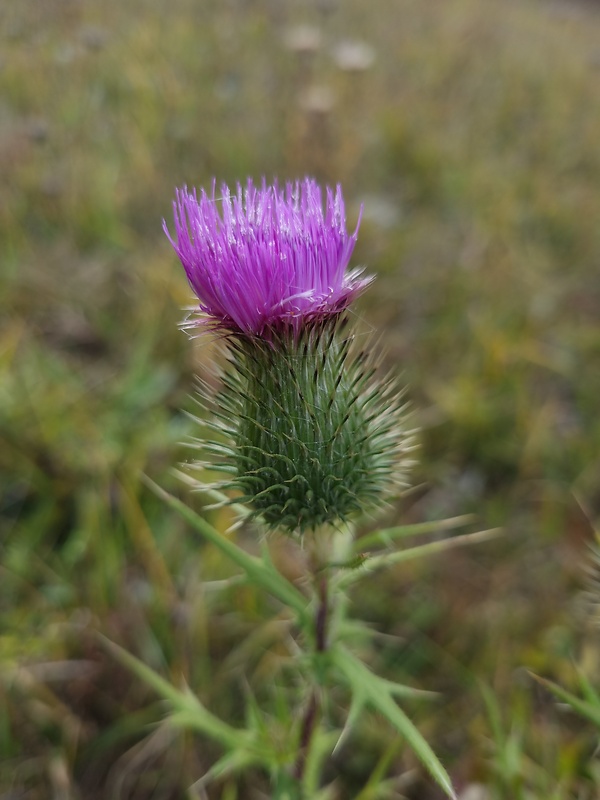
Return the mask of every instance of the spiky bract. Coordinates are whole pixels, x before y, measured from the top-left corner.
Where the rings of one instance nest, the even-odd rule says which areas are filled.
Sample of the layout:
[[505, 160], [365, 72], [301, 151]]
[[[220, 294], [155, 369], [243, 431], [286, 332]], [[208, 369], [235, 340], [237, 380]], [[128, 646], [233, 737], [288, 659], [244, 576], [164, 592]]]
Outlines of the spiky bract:
[[215, 466], [231, 476], [222, 486], [240, 491], [254, 515], [269, 528], [301, 533], [327, 524], [336, 525], [359, 512], [372, 509], [403, 482], [411, 440], [403, 426], [403, 400], [394, 383], [374, 379], [376, 366], [370, 357], [355, 347], [354, 337], [345, 333], [345, 320], [338, 318], [308, 324], [298, 335], [294, 330], [281, 331], [271, 342], [243, 336], [230, 339], [230, 368], [223, 377], [224, 387], [217, 399], [214, 421], [208, 424], [220, 434], [219, 441], [204, 442], [204, 449], [220, 459]]

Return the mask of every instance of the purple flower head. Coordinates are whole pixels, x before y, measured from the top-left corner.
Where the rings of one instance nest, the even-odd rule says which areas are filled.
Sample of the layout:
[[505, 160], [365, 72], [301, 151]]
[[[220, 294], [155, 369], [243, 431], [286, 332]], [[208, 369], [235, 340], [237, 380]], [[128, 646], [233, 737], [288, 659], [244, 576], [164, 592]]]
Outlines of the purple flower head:
[[356, 240], [360, 219], [353, 234], [347, 234], [343, 199], [340, 185], [335, 192], [327, 188], [324, 209], [321, 190], [316, 181], [307, 178], [279, 188], [277, 183], [269, 187], [264, 180], [258, 189], [249, 179], [244, 190], [239, 183], [235, 195], [224, 184], [217, 199], [213, 182], [212, 194], [190, 192], [185, 188], [177, 190], [174, 211], [176, 238], [171, 238], [165, 222], [164, 229], [183, 265], [189, 282], [200, 302], [199, 309], [205, 316], [196, 323], [251, 335], [268, 336], [268, 331], [283, 326], [299, 331], [307, 320], [340, 314], [371, 279], [360, 279], [361, 270], [346, 271]]

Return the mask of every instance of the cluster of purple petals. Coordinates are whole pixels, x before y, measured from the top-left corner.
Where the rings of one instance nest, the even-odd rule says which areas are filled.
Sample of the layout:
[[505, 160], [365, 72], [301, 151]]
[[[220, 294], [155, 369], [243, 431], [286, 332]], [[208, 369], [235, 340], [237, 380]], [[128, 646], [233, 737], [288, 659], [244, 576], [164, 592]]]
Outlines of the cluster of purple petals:
[[359, 222], [353, 234], [347, 234], [343, 197], [339, 185], [335, 192], [327, 187], [324, 207], [320, 186], [314, 180], [307, 178], [287, 185], [283, 189], [265, 182], [257, 189], [249, 179], [244, 189], [239, 183], [234, 195], [225, 184], [217, 197], [214, 183], [211, 195], [179, 189], [173, 204], [176, 236], [172, 239], [165, 224], [164, 229], [183, 265], [192, 289], [200, 301], [199, 310], [204, 314], [203, 323], [233, 331], [261, 336], [285, 323], [298, 331], [308, 319], [341, 313], [371, 279], [360, 279], [361, 270], [346, 271], [356, 241]]

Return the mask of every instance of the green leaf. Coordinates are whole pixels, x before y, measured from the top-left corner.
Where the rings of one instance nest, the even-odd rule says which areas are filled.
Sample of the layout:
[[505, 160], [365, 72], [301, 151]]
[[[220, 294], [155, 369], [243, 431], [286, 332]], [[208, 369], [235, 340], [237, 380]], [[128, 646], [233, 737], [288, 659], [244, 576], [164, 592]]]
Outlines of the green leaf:
[[339, 796], [338, 791], [337, 783], [332, 783], [311, 796], [311, 800], [335, 800], [335, 798]]
[[[205, 495], [214, 501], [214, 505], [210, 506], [211, 508], [228, 506], [242, 519], [250, 516], [252, 511], [242, 504], [233, 502], [226, 494], [213, 486], [205, 485], [193, 479], [186, 473], [180, 470], [172, 469], [171, 473], [184, 483], [195, 490]], [[214, 465], [211, 465], [210, 469], [214, 469]], [[149, 486], [150, 484], [146, 481]]]
[[308, 602], [302, 593], [273, 567], [257, 557], [251, 555], [224, 536], [199, 515], [178, 499], [168, 493], [144, 475], [144, 481], [153, 492], [178, 513], [205, 539], [212, 543], [231, 560], [244, 570], [248, 577], [253, 583], [279, 599], [283, 603], [294, 610], [302, 623], [306, 623], [308, 619]]
[[362, 552], [378, 546], [389, 547], [393, 541], [411, 536], [450, 530], [467, 524], [473, 520], [473, 515], [463, 515], [444, 520], [420, 523], [383, 529], [364, 536], [355, 541], [353, 547], [354, 552], [357, 556]]
[[245, 746], [248, 742], [247, 732], [236, 730], [209, 712], [189, 690], [183, 691], [178, 689], [161, 676], [130, 653], [105, 637], [100, 636], [101, 641], [118, 660], [139, 678], [170, 704], [173, 710], [171, 717], [172, 723], [179, 726], [197, 730], [220, 742], [226, 747], [233, 749]]
[[375, 556], [365, 561], [361, 569], [355, 570], [340, 577], [338, 583], [342, 590], [357, 582], [376, 570], [408, 561], [413, 559], [436, 554], [453, 548], [482, 542], [493, 538], [501, 534], [501, 529], [497, 528], [457, 536], [398, 551]]
[[196, 789], [202, 789], [212, 781], [240, 772], [259, 763], [259, 760], [248, 753], [236, 750], [225, 754], [197, 781], [187, 791], [192, 791]]
[[506, 736], [497, 697], [488, 685], [478, 680], [479, 689], [485, 704], [495, 743], [498, 749], [502, 749]]
[[596, 727], [600, 728], [600, 708], [595, 706], [588, 702], [567, 691], [557, 684], [534, 674], [530, 673], [534, 679], [544, 686], [558, 698], [569, 705], [578, 714], [592, 722]]
[[450, 798], [457, 799], [447, 772], [427, 742], [414, 725], [396, 703], [387, 681], [379, 678], [344, 647], [340, 646], [331, 652], [332, 661], [335, 664], [353, 693], [364, 699], [366, 704], [380, 713], [401, 733], [428, 771]]
[[355, 800], [376, 800], [376, 798], [381, 797], [381, 792], [387, 782], [384, 777], [392, 761], [398, 752], [399, 746], [398, 739], [392, 741], [381, 756], [378, 762], [370, 776], [368, 781]]
[[579, 679], [579, 683], [585, 698], [588, 702], [590, 704], [600, 710], [600, 696], [591, 683], [583, 671], [579, 668], [577, 668], [577, 672]]
[[319, 792], [319, 787], [323, 774], [323, 763], [330, 757], [338, 735], [338, 731], [325, 731], [318, 727], [312, 737], [307, 755], [302, 784], [303, 793], [303, 797], [312, 799], [319, 797], [325, 798], [331, 796], [329, 791]]
[[365, 709], [367, 702], [367, 698], [358, 685], [352, 688], [352, 696], [350, 709], [343, 729], [340, 734], [334, 747], [333, 754], [340, 748], [345, 741]]
[[409, 697], [425, 699], [432, 699], [438, 697], [438, 693], [433, 691], [417, 689], [410, 686], [397, 683], [384, 679], [380, 678], [381, 681], [387, 685], [389, 691], [393, 696], [401, 698], [409, 698]]

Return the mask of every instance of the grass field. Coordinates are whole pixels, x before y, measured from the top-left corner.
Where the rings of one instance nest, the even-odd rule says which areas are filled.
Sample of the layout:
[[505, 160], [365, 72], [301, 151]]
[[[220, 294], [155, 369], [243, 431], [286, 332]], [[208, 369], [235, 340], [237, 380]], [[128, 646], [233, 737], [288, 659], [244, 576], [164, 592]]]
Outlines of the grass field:
[[[344, 186], [351, 228], [365, 205], [355, 260], [378, 278], [357, 306], [362, 331], [378, 330], [386, 360], [405, 380], [422, 434], [413, 490], [386, 515], [385, 525], [473, 514], [473, 528], [503, 526], [499, 540], [393, 570], [354, 596], [355, 611], [382, 633], [370, 658], [381, 673], [440, 693], [436, 701], [411, 705], [411, 714], [447, 767], [463, 800], [592, 800], [600, 795], [597, 727], [565, 709], [529, 675], [531, 670], [579, 694], [579, 673], [600, 690], [598, 619], [588, 575], [600, 512], [600, 79], [600, 9], [596, 4], [523, 0], [325, 0], [304, 4], [271, 0], [19, 0], [0, 10], [0, 798], [58, 800], [268, 797], [268, 784], [259, 773], [215, 783], [206, 796], [187, 789], [213, 762], [217, 749], [197, 736], [177, 734], [160, 724], [164, 709], [99, 644], [100, 631], [173, 680], [184, 679], [214, 713], [236, 722], [246, 685], [264, 702], [279, 670], [276, 611], [257, 591], [224, 583], [233, 572], [221, 556], [204, 547], [142, 484], [143, 473], [199, 509], [202, 502], [170, 470], [191, 456], [181, 443], [194, 434], [192, 384], [211, 359], [211, 345], [190, 341], [177, 327], [192, 296], [161, 227], [178, 185], [308, 175]], [[341, 798], [440, 798], [411, 755], [374, 716], [351, 738], [331, 769]], [[363, 788], [383, 755], [401, 786], [387, 793]], [[284, 543], [279, 554], [282, 569], [293, 576], [294, 565]], [[220, 530], [232, 521], [226, 512], [206, 512]], [[243, 530], [237, 538], [252, 550], [254, 533]]]

